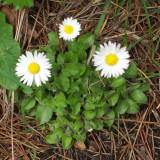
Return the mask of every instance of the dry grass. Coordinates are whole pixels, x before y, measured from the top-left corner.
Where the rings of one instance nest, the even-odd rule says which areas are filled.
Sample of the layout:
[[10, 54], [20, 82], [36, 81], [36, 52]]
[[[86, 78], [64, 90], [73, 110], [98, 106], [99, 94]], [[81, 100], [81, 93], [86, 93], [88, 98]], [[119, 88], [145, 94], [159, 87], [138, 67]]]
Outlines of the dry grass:
[[[0, 159], [5, 160], [15, 159], [16, 160], [32, 160], [36, 153], [36, 159], [45, 160], [61, 159], [74, 160], [105, 160], [103, 159], [112, 160], [160, 160], [160, 104], [160, 83], [158, 75], [151, 78], [145, 74], [150, 73], [159, 74], [160, 68], [157, 64], [160, 64], [160, 46], [155, 53], [154, 61], [151, 57], [152, 56], [151, 49], [152, 48], [150, 34], [131, 49], [130, 53], [132, 61], [136, 62], [139, 69], [139, 73], [145, 76], [147, 78], [141, 81], [149, 80], [151, 83], [151, 89], [147, 92], [148, 100], [148, 104], [142, 105], [140, 111], [135, 115], [126, 115], [126, 117], [119, 117], [111, 130], [105, 129], [101, 131], [95, 131], [88, 133], [86, 142], [85, 143], [87, 148], [84, 150], [80, 150], [73, 147], [68, 150], [61, 149], [61, 144], [53, 145], [49, 145], [45, 143], [44, 138], [48, 131], [42, 131], [36, 123], [35, 119], [27, 116], [26, 118], [32, 131], [28, 132], [21, 132], [29, 128], [22, 121], [22, 115], [19, 107], [15, 105], [13, 109], [13, 93], [0, 88]], [[61, 0], [35, 0], [35, 7], [28, 9], [28, 8], [12, 13], [12, 19], [10, 13], [12, 8], [3, 8], [8, 16], [8, 20], [15, 28], [15, 39], [20, 42], [23, 52], [27, 49], [36, 49], [40, 46], [45, 46], [48, 42], [47, 34], [51, 31], [56, 31], [58, 34], [58, 24], [66, 17], [70, 17], [71, 16], [78, 19], [81, 24], [83, 29], [89, 31], [94, 32], [103, 9], [105, 2], [101, 0], [77, 0], [73, 1], [71, 0], [65, 1], [65, 7]], [[116, 5], [115, 1], [111, 1], [110, 9], [106, 13], [106, 19], [99, 34], [100, 36], [97, 40], [102, 42], [110, 40], [116, 42], [122, 42], [125, 34], [124, 31], [127, 12], [127, 2], [121, 9], [115, 21], [114, 18], [114, 13]], [[134, 0], [131, 5], [131, 9], [128, 15], [128, 21], [127, 36], [128, 44], [132, 44], [139, 39], [148, 33], [149, 29], [142, 1]], [[148, 7], [153, 35], [153, 41], [155, 46], [160, 35], [160, 15], [152, 11], [155, 9], [160, 9], [158, 2], [154, 1], [152, 7]], [[62, 50], [65, 50], [66, 45], [64, 43], [60, 43]]]

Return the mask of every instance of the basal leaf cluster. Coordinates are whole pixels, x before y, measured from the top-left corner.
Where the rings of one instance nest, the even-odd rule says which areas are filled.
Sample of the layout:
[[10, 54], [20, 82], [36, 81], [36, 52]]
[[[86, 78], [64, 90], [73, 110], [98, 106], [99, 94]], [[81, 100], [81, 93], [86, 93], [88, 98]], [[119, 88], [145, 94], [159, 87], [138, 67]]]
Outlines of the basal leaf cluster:
[[[87, 132], [91, 129], [99, 130], [106, 126], [111, 127], [115, 123], [113, 119], [118, 117], [118, 114], [124, 114], [128, 113], [133, 114], [137, 113], [141, 104], [147, 102], [147, 97], [143, 92], [147, 91], [150, 86], [149, 82], [141, 83], [135, 80], [138, 73], [136, 65], [134, 63], [130, 63], [128, 70], [123, 75], [116, 78], [100, 78], [99, 74], [93, 66], [86, 65], [91, 51], [91, 46], [95, 44], [95, 38], [93, 34], [87, 33], [81, 36], [76, 40], [69, 42], [65, 52], [61, 52], [56, 34], [57, 33], [52, 32], [48, 34], [49, 40], [49, 44], [45, 47], [40, 49], [40, 51], [44, 51], [52, 64], [52, 68], [51, 70], [52, 76], [47, 84], [38, 88], [33, 86], [33, 93], [23, 94], [19, 97], [20, 104], [30, 116], [35, 116], [38, 123], [47, 125], [44, 127], [50, 130], [50, 134], [45, 138], [48, 143], [53, 144], [61, 142], [64, 149], [67, 149], [71, 147], [75, 139], [79, 141], [85, 141]], [[99, 117], [110, 118], [102, 122]]]

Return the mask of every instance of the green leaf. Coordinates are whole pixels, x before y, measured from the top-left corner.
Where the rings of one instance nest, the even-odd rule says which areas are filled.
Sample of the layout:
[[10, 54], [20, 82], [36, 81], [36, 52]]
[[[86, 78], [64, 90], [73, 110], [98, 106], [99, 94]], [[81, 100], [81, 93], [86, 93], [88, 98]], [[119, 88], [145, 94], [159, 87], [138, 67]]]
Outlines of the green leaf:
[[59, 92], [61, 93], [56, 94], [53, 99], [52, 101], [54, 105], [58, 107], [63, 108], [67, 107], [66, 100], [66, 98], [63, 92]]
[[72, 105], [73, 105], [79, 101], [80, 97], [78, 93], [73, 93], [72, 95], [71, 93], [67, 99], [67, 104]]
[[86, 49], [92, 46], [94, 43], [95, 36], [91, 33], [89, 33], [91, 32], [87, 33], [79, 37], [77, 42], [81, 45], [80, 46], [79, 48]]
[[90, 122], [93, 127], [93, 129], [99, 130], [103, 129], [104, 124], [103, 123], [103, 122], [98, 119], [94, 119], [90, 121]]
[[42, 52], [47, 52], [45, 54], [48, 59], [49, 57], [50, 63], [54, 63], [55, 61], [55, 56], [57, 48], [57, 47], [52, 44], [49, 44], [44, 47], [39, 47], [39, 50]]
[[80, 112], [81, 108], [81, 104], [78, 102], [76, 103], [75, 104], [71, 106], [72, 110], [72, 114], [76, 115]]
[[79, 49], [79, 44], [75, 41], [70, 41], [69, 44], [68, 49], [69, 47], [69, 51], [77, 54], [77, 53]]
[[63, 135], [62, 140], [62, 145], [63, 149], [68, 149], [72, 146], [73, 142], [73, 140], [71, 136], [69, 136]]
[[141, 84], [139, 83], [133, 83], [131, 87], [130, 86], [129, 90], [134, 90], [139, 88]]
[[60, 75], [60, 77], [55, 77], [54, 82], [56, 84], [58, 88], [64, 91], [67, 91], [69, 89], [70, 85], [70, 83], [68, 77], [64, 76], [65, 75]]
[[51, 71], [51, 75], [56, 76], [57, 76], [59, 71], [60, 71], [60, 67], [57, 63], [53, 62], [52, 65]]
[[101, 107], [96, 108], [96, 117], [102, 117], [107, 111], [107, 105], [105, 101], [105, 105]]
[[15, 74], [15, 72], [16, 62], [17, 62], [20, 55], [21, 51], [19, 44], [13, 38], [13, 27], [5, 22], [5, 18], [4, 14], [0, 13], [0, 85], [9, 90], [16, 90], [18, 87], [18, 85], [25, 86], [19, 82], [19, 80]]
[[75, 77], [79, 77], [85, 74], [86, 68], [86, 66], [84, 65], [80, 65], [80, 71], [78, 75]]
[[84, 107], [85, 110], [94, 110], [95, 108], [95, 104], [91, 102], [90, 102], [86, 103], [86, 105]]
[[65, 131], [65, 135], [67, 136], [71, 136], [73, 132], [70, 128], [67, 128]]
[[24, 109], [26, 111], [31, 109], [35, 106], [36, 102], [35, 98], [34, 97], [32, 98], [27, 99], [23, 105], [22, 106]]
[[73, 126], [73, 130], [77, 132], [78, 132], [79, 129], [84, 125], [82, 120], [81, 119], [77, 119], [74, 123]]
[[62, 128], [65, 124], [65, 126], [69, 124], [69, 121], [67, 120], [68, 119], [63, 116], [58, 116], [56, 120], [57, 120], [57, 122]]
[[59, 142], [61, 137], [63, 136], [63, 132], [62, 129], [59, 128], [57, 129], [53, 132], [49, 134], [45, 137], [46, 142], [50, 144], [55, 144]]
[[82, 61], [87, 58], [87, 54], [85, 50], [83, 49], [78, 49], [78, 57], [80, 61]]
[[127, 81], [121, 76], [120, 76], [116, 78], [113, 78], [111, 86], [115, 88], [118, 87], [119, 87], [125, 83]]
[[147, 97], [141, 90], [135, 89], [137, 90], [132, 90], [130, 93], [131, 98], [135, 101], [138, 102], [146, 103], [147, 101]]
[[57, 59], [57, 63], [61, 65], [62, 64], [64, 64], [64, 54], [63, 53], [59, 53]]
[[78, 92], [80, 90], [79, 86], [75, 83], [74, 82], [72, 83], [71, 81], [71, 84], [70, 89], [66, 92], [69, 94], [76, 92]]
[[[115, 114], [114, 110], [110, 110], [107, 114], [106, 116], [107, 118], [111, 118], [114, 119], [115, 118]], [[105, 121], [109, 128], [111, 127], [114, 122], [114, 120], [112, 120], [106, 119]]]
[[66, 68], [62, 69], [62, 75], [69, 76], [67, 77], [71, 76], [75, 76], [79, 74], [80, 70], [81, 69], [79, 64], [67, 63], [64, 65], [65, 67]]
[[67, 63], [77, 64], [78, 60], [78, 55], [76, 54], [71, 53], [73, 52], [66, 52], [64, 56], [64, 62]]
[[96, 116], [96, 112], [94, 111], [83, 111], [83, 113], [85, 116], [87, 120], [91, 120], [92, 119]]
[[142, 90], [140, 91], [145, 92], [149, 90], [150, 86], [151, 85], [149, 81], [142, 83], [139, 88], [139, 90]]
[[51, 118], [53, 113], [52, 109], [47, 107], [43, 105], [38, 105], [36, 113], [36, 119], [39, 124], [43, 124], [50, 121]]
[[138, 112], [139, 108], [139, 107], [134, 101], [130, 99], [126, 99], [126, 101], [129, 105], [128, 106], [127, 113], [134, 114], [136, 114]]
[[57, 129], [61, 127], [62, 126], [58, 123], [57, 122], [56, 120], [53, 120], [49, 121], [48, 125], [49, 123], [49, 128], [51, 131], [55, 131], [55, 129]]
[[[119, 97], [119, 93], [116, 93], [115, 92], [116, 91], [112, 90], [110, 91], [108, 96], [112, 95], [109, 99], [108, 100], [108, 101], [111, 106], [115, 106], [117, 104]], [[112, 94], [114, 93], [115, 93], [113, 96]]]
[[4, 0], [3, 5], [7, 5], [8, 3], [8, 5], [12, 3], [13, 3], [13, 4], [15, 8], [15, 10], [17, 10], [21, 9], [25, 6], [30, 7], [34, 6], [33, 0]]
[[39, 101], [41, 101], [43, 97], [45, 94], [45, 89], [44, 85], [39, 87], [38, 88], [35, 92], [36, 96], [36, 99]]
[[136, 78], [138, 73], [137, 67], [135, 63], [131, 62], [128, 69], [127, 69], [123, 75], [123, 77], [128, 78]]
[[122, 97], [127, 98], [128, 96], [128, 94], [126, 84], [122, 85], [121, 86], [117, 88], [117, 91]]
[[48, 35], [49, 40], [49, 44], [54, 44], [57, 48], [59, 44], [57, 37], [56, 32], [50, 32]]
[[90, 121], [87, 121], [84, 126], [85, 130], [87, 131], [91, 129], [92, 129], [93, 125], [92, 127], [91, 123], [88, 122]]
[[117, 107], [117, 111], [121, 114], [124, 114], [128, 109], [129, 105], [127, 101], [128, 100], [123, 99], [125, 100], [120, 100]]
[[73, 138], [74, 138], [79, 141], [84, 142], [86, 139], [86, 133], [85, 132], [81, 132], [79, 133], [74, 133]]
[[68, 114], [68, 111], [64, 108], [60, 108], [58, 107], [55, 109], [54, 110], [58, 116], [63, 116]]

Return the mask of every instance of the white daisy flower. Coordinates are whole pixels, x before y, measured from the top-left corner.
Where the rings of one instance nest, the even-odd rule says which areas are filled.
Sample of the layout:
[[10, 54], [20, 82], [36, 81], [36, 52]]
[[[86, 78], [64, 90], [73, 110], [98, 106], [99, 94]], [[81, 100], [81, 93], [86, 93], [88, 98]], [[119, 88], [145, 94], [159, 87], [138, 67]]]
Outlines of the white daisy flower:
[[130, 60], [128, 58], [130, 57], [128, 53], [128, 51], [126, 51], [126, 47], [124, 47], [120, 48], [120, 44], [119, 43], [116, 47], [116, 43], [113, 43], [109, 41], [107, 45], [105, 42], [103, 47], [103, 45], [100, 45], [100, 51], [96, 51], [97, 54], [95, 54], [93, 59], [94, 65], [95, 66], [97, 66], [96, 70], [102, 70], [100, 75], [109, 78], [114, 77], [116, 78], [124, 73], [124, 69], [126, 69], [130, 66], [129, 65]]
[[71, 18], [63, 19], [65, 20], [61, 23], [63, 24], [60, 24], [59, 28], [59, 32], [60, 38], [63, 38], [65, 40], [73, 41], [73, 38], [77, 37], [80, 33], [79, 33], [81, 29], [80, 23], [75, 19], [73, 21], [72, 16]]
[[49, 62], [49, 60], [43, 52], [37, 54], [37, 51], [34, 52], [34, 55], [32, 55], [32, 52], [28, 51], [26, 51], [26, 55], [21, 55], [19, 60], [18, 58], [19, 63], [16, 64], [16, 75], [19, 77], [23, 77], [19, 80], [22, 81], [24, 82], [22, 83], [29, 85], [27, 86], [31, 86], [34, 79], [37, 87], [41, 86], [41, 82], [46, 83], [47, 80], [48, 82], [48, 77], [51, 77], [51, 74], [49, 70], [50, 68], [51, 70], [52, 66]]

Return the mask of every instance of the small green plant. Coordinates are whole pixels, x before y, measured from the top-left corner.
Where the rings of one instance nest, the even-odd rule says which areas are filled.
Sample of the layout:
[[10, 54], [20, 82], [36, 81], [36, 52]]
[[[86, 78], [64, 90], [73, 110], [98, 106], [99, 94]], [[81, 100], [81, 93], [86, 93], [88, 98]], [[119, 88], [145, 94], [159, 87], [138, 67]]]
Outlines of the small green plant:
[[[0, 32], [4, 36], [0, 36], [0, 84], [4, 87], [10, 90], [15, 90], [15, 103], [21, 106], [22, 112], [31, 116], [35, 116], [38, 123], [42, 125], [41, 130], [49, 129], [51, 133], [46, 136], [45, 140], [50, 144], [61, 142], [64, 149], [67, 149], [71, 147], [75, 139], [79, 141], [85, 141], [87, 132], [93, 129], [100, 130], [105, 126], [111, 127], [114, 123], [114, 119], [118, 117], [118, 114], [134, 114], [138, 112], [140, 105], [147, 102], [147, 98], [144, 92], [148, 90], [150, 86], [149, 82], [142, 83], [137, 80], [138, 71], [136, 65], [132, 61], [129, 65], [129, 55], [125, 47], [120, 48], [120, 46], [110, 42], [99, 47], [99, 42], [95, 41], [95, 36], [98, 32], [97, 30], [95, 34], [88, 32], [77, 39], [75, 39], [79, 34], [81, 28], [79, 23], [71, 18], [69, 18], [60, 25], [60, 37], [67, 40], [67, 47], [63, 53], [59, 46], [59, 41], [55, 32], [51, 32], [48, 36], [49, 40], [49, 44], [43, 48], [39, 48], [39, 52], [46, 52], [37, 54], [37, 51], [34, 51], [34, 57], [31, 52], [27, 52], [26, 56], [22, 55], [18, 62], [18, 58], [20, 54], [20, 48], [18, 43], [13, 40], [13, 31], [11, 26], [5, 23], [5, 16], [0, 12]], [[96, 45], [96, 53], [90, 61], [93, 45]], [[38, 65], [38, 61], [32, 62], [35, 57], [39, 57], [42, 65]], [[16, 74], [20, 77], [22, 76], [21, 81], [22, 81], [32, 88], [28, 87], [20, 82], [18, 77], [14, 74]], [[103, 123], [99, 117], [105, 117], [111, 119], [106, 119]], [[117, 66], [118, 62], [123, 59], [123, 61]], [[29, 68], [27, 70], [23, 70], [26, 66]], [[13, 1], [6, 1], [6, 3], [10, 3]], [[19, 63], [25, 61], [27, 64]], [[109, 1], [106, 7], [107, 9], [109, 5]], [[41, 61], [42, 56], [44, 61]], [[41, 69], [43, 72], [40, 74]], [[41, 80], [44, 84], [42, 85]], [[6, 26], [8, 31], [6, 31]]]
[[[106, 126], [111, 127], [114, 122], [113, 118], [117, 118], [118, 113], [123, 114], [128, 113], [133, 114], [137, 113], [140, 105], [147, 102], [147, 97], [143, 92], [147, 91], [150, 86], [149, 82], [143, 83], [136, 81], [137, 73], [138, 73], [136, 65], [134, 63], [130, 63], [130, 65], [123, 75], [116, 78], [100, 78], [99, 72], [95, 71], [95, 67], [91, 65], [89, 66], [86, 65], [91, 50], [91, 46], [96, 43], [94, 39], [94, 35], [90, 33], [80, 36], [79, 38], [68, 43], [68, 48], [65, 53], [62, 53], [59, 48], [58, 40], [54, 31], [48, 34], [49, 40], [49, 44], [44, 48], [40, 48], [40, 51], [43, 51], [50, 60], [52, 65], [51, 74], [52, 76], [48, 82], [40, 87], [32, 87], [33, 91], [34, 92], [26, 94], [24, 89], [24, 94], [20, 94], [19, 98], [20, 104], [29, 116], [35, 116], [38, 123], [41, 124], [45, 124], [47, 129], [48, 129], [52, 132], [44, 138], [50, 144], [54, 144], [61, 141], [64, 149], [67, 149], [71, 147], [75, 139], [79, 141], [85, 141], [88, 130], [93, 129], [99, 130]], [[99, 117], [103, 117], [112, 118], [112, 120], [105, 120], [105, 123], [100, 120]]]
[[[3, 3], [3, 5], [13, 4], [15, 8], [15, 10], [18, 10], [23, 8], [24, 6], [31, 7], [34, 5], [33, 0], [4, 0]], [[2, 0], [0, 0], [1, 3]]]

